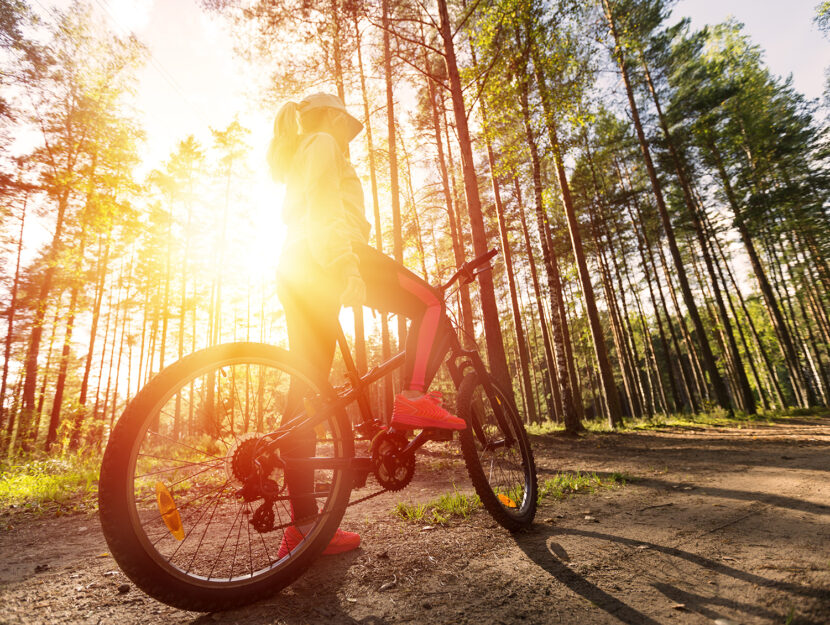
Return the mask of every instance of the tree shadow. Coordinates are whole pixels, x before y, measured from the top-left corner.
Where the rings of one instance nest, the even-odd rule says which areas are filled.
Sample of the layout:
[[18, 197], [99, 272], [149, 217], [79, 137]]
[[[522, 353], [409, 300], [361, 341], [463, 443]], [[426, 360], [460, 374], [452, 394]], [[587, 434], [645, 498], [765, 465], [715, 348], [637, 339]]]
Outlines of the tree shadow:
[[[678, 482], [646, 477], [635, 477], [626, 478], [631, 483], [675, 494], [700, 495], [733, 500], [765, 503], [776, 507], [822, 515], [830, 515], [830, 505], [820, 504], [796, 498], [755, 491], [748, 491], [715, 487], [690, 483], [694, 488], [690, 491], [677, 491]], [[543, 468], [537, 468], [537, 473], [542, 480], [547, 475], [563, 474], [568, 476], [586, 472], [569, 470], [547, 470]], [[616, 472], [598, 471], [589, 472], [601, 478], [618, 479], [620, 474]]]
[[727, 598], [702, 595], [683, 590], [669, 584], [656, 582], [651, 585], [672, 601], [684, 605], [687, 610], [697, 613], [711, 620], [729, 618], [709, 606], [724, 608], [773, 621], [780, 621], [781, 615], [753, 604], [735, 601]]
[[338, 593], [347, 577], [349, 570], [361, 554], [360, 550], [334, 556], [324, 556], [318, 559], [302, 577], [287, 588], [271, 597], [242, 608], [202, 615], [192, 621], [190, 625], [243, 624], [271, 623], [278, 621], [287, 625], [305, 625], [316, 622], [338, 625], [388, 625], [388, 621], [377, 615], [369, 615], [358, 620], [346, 613]]
[[[762, 492], [730, 489], [694, 484], [694, 489], [688, 493], [734, 500], [765, 503], [776, 507], [822, 515], [830, 515], [830, 506], [811, 502], [796, 498]], [[667, 490], [669, 492], [678, 492], [672, 487], [678, 484], [653, 478], [635, 478], [635, 482], [640, 485]]]
[[[529, 558], [571, 590], [625, 623], [656, 623], [652, 618], [638, 611], [595, 585], [564, 564], [570, 560], [563, 546], [548, 539], [558, 536], [577, 536], [615, 543], [634, 548], [646, 547], [654, 551], [683, 560], [722, 575], [726, 575], [747, 583], [805, 597], [830, 601], [830, 590], [812, 587], [794, 583], [769, 579], [675, 547], [669, 547], [652, 542], [637, 540], [600, 532], [569, 528], [538, 528], [542, 530], [516, 536], [516, 543]], [[720, 600], [690, 594], [674, 588], [666, 584], [653, 584], [656, 589], [679, 603], [689, 603], [704, 608], [707, 603], [720, 605], [757, 616], [769, 616], [766, 612], [762, 615], [757, 607], [729, 600]]]
[[[664, 432], [676, 434], [670, 437], [661, 436], [646, 430], [632, 432], [595, 432], [585, 438], [565, 439], [548, 435], [532, 436], [534, 447], [546, 448], [554, 453], [561, 453], [563, 448], [570, 450], [576, 449], [583, 459], [600, 458], [606, 462], [611, 456], [631, 459], [636, 458], [646, 463], [654, 453], [661, 464], [704, 465], [742, 465], [823, 471], [830, 471], [830, 467], [818, 454], [823, 454], [828, 447], [827, 441], [788, 440], [780, 438], [781, 433], [771, 429], [768, 435], [762, 430], [753, 433], [753, 440], [719, 433], [716, 429], [685, 428], [671, 427]], [[596, 446], [596, 441], [607, 441], [609, 445]], [[807, 423], [814, 426], [823, 426], [826, 422]], [[707, 436], [694, 436], [705, 431]], [[769, 453], [758, 453], [760, 449]]]
[[[529, 532], [515, 535], [517, 544], [527, 556], [554, 578], [575, 593], [619, 620], [630, 625], [659, 625], [659, 622], [637, 610], [611, 594], [603, 590], [570, 568], [566, 563], [570, 559], [563, 547], [554, 541], [548, 545], [545, 540], [553, 534], [549, 532]], [[541, 536], [542, 544], [538, 544]]]

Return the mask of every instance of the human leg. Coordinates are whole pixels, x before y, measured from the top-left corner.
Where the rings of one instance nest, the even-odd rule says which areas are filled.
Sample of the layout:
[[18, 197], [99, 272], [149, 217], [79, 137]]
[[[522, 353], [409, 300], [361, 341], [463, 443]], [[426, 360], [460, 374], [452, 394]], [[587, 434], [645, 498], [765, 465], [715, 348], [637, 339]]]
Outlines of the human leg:
[[368, 246], [361, 245], [354, 247], [360, 261], [360, 271], [366, 285], [367, 305], [385, 312], [392, 312], [406, 316], [410, 321], [406, 342], [406, 356], [404, 366], [404, 391], [396, 397], [393, 413], [393, 424], [410, 428], [431, 427], [463, 429], [464, 423], [441, 407], [440, 397], [434, 393], [425, 394], [451, 344], [452, 328], [446, 314], [445, 305], [441, 293], [416, 275], [392, 259]]
[[[284, 310], [291, 352], [300, 357], [308, 374], [317, 379], [326, 379], [331, 368], [336, 342], [336, 327], [339, 304], [336, 300], [330, 300], [322, 291], [315, 293], [314, 302], [307, 296], [309, 291], [296, 283], [285, 280], [278, 285], [278, 294]], [[318, 514], [316, 500], [311, 494], [314, 490], [313, 470], [286, 470], [285, 480], [291, 497], [290, 501], [294, 520], [301, 522]], [[284, 455], [302, 457], [314, 456], [317, 441], [313, 430], [305, 429], [300, 431], [284, 444]], [[288, 422], [302, 411], [307, 389], [298, 379], [291, 379], [282, 423]]]

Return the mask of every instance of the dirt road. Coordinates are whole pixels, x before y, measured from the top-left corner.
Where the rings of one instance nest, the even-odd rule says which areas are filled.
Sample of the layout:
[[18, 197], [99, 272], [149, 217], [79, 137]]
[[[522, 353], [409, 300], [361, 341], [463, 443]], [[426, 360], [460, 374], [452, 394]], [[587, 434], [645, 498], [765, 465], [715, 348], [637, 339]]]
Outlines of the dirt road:
[[674, 429], [618, 434], [592, 434], [577, 440], [548, 437], [534, 437], [540, 482], [559, 471], [621, 472], [633, 478], [623, 487], [572, 496], [562, 501], [544, 500], [532, 530], [513, 536], [496, 526], [482, 510], [469, 519], [426, 530], [393, 517], [391, 509], [397, 501], [426, 501], [453, 488], [470, 489], [458, 460], [436, 456], [421, 459], [415, 481], [405, 492], [387, 494], [350, 509], [343, 526], [362, 532], [364, 546], [356, 552], [321, 559], [299, 582], [271, 599], [244, 609], [205, 615], [174, 610], [147, 597], [129, 583], [109, 556], [95, 516], [34, 518], [5, 513], [0, 542], [0, 623], [216, 623], [261, 624], [344, 623], [566, 623], [676, 623], [681, 624], [830, 623], [830, 418], [808, 418], [740, 428]]

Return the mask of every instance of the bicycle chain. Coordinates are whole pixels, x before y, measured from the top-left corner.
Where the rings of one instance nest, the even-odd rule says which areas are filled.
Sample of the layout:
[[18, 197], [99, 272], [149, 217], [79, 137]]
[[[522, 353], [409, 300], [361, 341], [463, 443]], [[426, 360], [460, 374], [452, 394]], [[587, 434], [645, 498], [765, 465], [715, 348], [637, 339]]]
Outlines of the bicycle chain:
[[354, 501], [349, 502], [346, 507], [349, 507], [366, 501], [387, 492], [394, 492], [389, 489], [384, 488], [376, 492], [363, 497], [358, 499]]

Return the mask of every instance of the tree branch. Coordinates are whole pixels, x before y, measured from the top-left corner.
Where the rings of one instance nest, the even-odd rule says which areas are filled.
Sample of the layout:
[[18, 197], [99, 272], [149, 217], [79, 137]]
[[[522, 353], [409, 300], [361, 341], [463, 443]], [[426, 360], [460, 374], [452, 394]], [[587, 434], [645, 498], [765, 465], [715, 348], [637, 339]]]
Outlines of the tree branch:
[[402, 35], [398, 32], [392, 29], [386, 28], [381, 24], [378, 23], [367, 17], [367, 20], [372, 24], [378, 28], [386, 31], [398, 38], [418, 46], [424, 47], [445, 58], [444, 52], [434, 47], [429, 45], [422, 41], [418, 41]]
[[473, 14], [478, 5], [480, 4], [481, 0], [475, 0], [474, 4], [467, 9], [466, 13], [459, 23], [456, 27], [452, 34], [453, 39], [463, 27], [464, 25]]
[[435, 84], [441, 87], [445, 90], [449, 92], [450, 90], [448, 86], [443, 82], [443, 80], [428, 72], [419, 67], [407, 59], [403, 56], [396, 52], [392, 55], [402, 61], [414, 69], [418, 72], [431, 80], [435, 81]]

